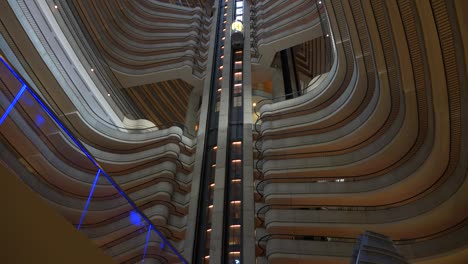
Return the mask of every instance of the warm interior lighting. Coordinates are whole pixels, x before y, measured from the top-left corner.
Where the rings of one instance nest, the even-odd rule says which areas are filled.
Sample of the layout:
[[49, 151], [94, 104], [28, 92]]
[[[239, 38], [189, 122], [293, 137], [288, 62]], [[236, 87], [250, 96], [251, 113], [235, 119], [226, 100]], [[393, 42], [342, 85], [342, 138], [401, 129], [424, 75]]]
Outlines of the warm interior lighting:
[[239, 145], [243, 143], [240, 141], [236, 141], [231, 143], [234, 145]]
[[219, 147], [215, 146], [214, 145], [213, 150], [217, 150], [218, 148]]
[[241, 182], [241, 179], [233, 179], [232, 182]]
[[255, 101], [252, 105], [253, 105], [254, 108], [256, 105]]
[[232, 204], [239, 204], [242, 202], [238, 200], [234, 201], [229, 202]]
[[236, 159], [231, 161], [234, 163], [239, 163], [242, 161], [240, 159]]
[[211, 185], [210, 183], [210, 187], [214, 187], [215, 185], [213, 182]]
[[238, 224], [234, 225], [231, 225], [230, 228], [240, 228], [240, 225]]
[[213, 207], [213, 205], [209, 205], [208, 208], [212, 209]]
[[207, 232], [211, 232], [212, 231], [211, 227], [210, 229], [207, 229]]

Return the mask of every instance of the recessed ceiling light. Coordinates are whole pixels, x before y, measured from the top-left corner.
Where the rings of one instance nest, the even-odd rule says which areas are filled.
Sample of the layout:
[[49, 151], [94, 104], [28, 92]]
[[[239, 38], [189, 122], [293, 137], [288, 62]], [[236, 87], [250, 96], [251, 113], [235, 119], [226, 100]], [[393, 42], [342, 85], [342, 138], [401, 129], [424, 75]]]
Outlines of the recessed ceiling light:
[[59, 7], [56, 5], [53, 7], [56, 9]]
[[109, 93], [106, 95], [110, 97], [110, 93]]

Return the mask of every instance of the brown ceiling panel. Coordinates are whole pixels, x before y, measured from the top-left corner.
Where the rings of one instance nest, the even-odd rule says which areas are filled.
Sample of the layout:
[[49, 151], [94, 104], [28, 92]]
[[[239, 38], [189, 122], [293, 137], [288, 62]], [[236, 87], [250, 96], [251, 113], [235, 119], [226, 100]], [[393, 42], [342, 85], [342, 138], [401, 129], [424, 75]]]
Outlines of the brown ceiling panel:
[[125, 90], [127, 94], [135, 104], [144, 114], [145, 118], [153, 122], [156, 126], [161, 127], [174, 123], [179, 123], [184, 124], [187, 110], [189, 95], [193, 87], [184, 81], [179, 79], [131, 87]]

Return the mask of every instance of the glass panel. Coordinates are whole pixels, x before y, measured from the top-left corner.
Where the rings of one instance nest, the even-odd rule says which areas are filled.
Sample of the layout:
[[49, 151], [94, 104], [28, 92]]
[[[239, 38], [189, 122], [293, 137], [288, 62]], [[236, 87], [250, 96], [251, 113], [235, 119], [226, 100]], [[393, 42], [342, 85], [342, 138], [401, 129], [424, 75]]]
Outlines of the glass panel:
[[[0, 125], [0, 131], [5, 144], [31, 175], [16, 173], [28, 184], [44, 198], [54, 203], [58, 211], [106, 253], [114, 258], [116, 262], [140, 263], [146, 255], [146, 259], [150, 258], [149, 252], [153, 255], [162, 255], [172, 263], [187, 263], [177, 251], [176, 247], [164, 238], [164, 234], [156, 229], [158, 223], [162, 224], [160, 216], [166, 211], [161, 204], [147, 203], [148, 189], [131, 188], [129, 197], [103, 169], [85, 147], [61, 122], [42, 100], [25, 86], [2, 60], [0, 64], [0, 105], [2, 109], [1, 116], [12, 102], [16, 102], [9, 114]], [[142, 204], [139, 209], [135, 204]], [[25, 92], [18, 94], [21, 89]]]

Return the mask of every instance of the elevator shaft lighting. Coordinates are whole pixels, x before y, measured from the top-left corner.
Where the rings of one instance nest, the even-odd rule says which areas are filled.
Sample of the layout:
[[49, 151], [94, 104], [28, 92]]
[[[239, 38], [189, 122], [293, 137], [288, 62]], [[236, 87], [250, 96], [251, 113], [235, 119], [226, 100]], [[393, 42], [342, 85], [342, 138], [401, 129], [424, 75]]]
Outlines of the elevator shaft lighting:
[[233, 22], [231, 26], [231, 30], [234, 32], [243, 32], [243, 25], [240, 21], [237, 21]]

